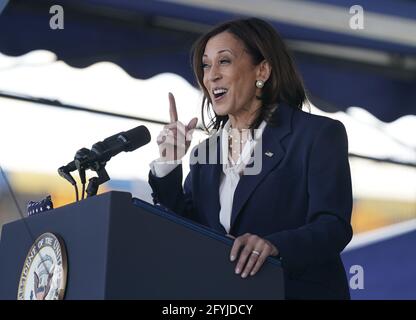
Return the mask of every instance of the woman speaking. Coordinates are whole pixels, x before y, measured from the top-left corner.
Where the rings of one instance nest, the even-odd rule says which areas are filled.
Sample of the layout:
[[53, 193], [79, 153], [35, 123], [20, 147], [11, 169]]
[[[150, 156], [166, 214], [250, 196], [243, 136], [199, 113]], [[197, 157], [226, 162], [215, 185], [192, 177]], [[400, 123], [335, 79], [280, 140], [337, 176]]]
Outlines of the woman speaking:
[[[268, 256], [279, 258], [284, 269], [286, 299], [346, 299], [350, 298], [347, 277], [339, 254], [353, 237], [350, 222], [352, 207], [352, 196], [347, 137], [344, 126], [339, 121], [302, 111], [302, 106], [307, 103], [305, 90], [289, 53], [281, 38], [271, 25], [257, 18], [230, 21], [218, 26], [202, 36], [193, 47], [192, 60], [195, 76], [203, 93], [202, 118], [205, 129], [210, 130], [210, 136], [192, 150], [190, 170], [182, 187], [182, 167], [180, 159], [187, 153], [198, 119], [194, 118], [187, 125], [179, 122], [173, 95], [169, 94], [171, 123], [165, 126], [157, 140], [161, 157], [152, 162], [149, 180], [155, 201], [177, 213], [234, 238], [234, 242], [229, 259], [235, 263], [235, 272], [244, 278], [256, 275]], [[204, 118], [204, 112], [211, 116], [208, 125]]]

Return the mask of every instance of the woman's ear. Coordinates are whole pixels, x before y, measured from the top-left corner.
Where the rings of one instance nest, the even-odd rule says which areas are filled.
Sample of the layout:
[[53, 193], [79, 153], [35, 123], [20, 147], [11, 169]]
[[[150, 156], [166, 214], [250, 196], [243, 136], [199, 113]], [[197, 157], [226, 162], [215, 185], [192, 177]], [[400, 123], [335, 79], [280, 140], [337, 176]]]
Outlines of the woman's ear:
[[265, 82], [269, 79], [271, 72], [271, 67], [269, 63], [265, 60], [263, 60], [258, 66], [257, 74], [257, 78], [258, 80], [262, 80]]

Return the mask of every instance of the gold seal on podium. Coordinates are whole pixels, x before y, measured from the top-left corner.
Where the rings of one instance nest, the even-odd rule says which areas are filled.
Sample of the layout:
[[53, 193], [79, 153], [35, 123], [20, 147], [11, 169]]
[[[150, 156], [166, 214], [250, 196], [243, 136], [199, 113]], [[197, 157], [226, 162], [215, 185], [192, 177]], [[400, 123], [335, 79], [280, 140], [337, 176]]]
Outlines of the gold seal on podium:
[[62, 300], [65, 294], [67, 273], [67, 259], [66, 252], [63, 240], [58, 236], [51, 233], [45, 233], [38, 237], [30, 249], [26, 257], [19, 282], [17, 300]]

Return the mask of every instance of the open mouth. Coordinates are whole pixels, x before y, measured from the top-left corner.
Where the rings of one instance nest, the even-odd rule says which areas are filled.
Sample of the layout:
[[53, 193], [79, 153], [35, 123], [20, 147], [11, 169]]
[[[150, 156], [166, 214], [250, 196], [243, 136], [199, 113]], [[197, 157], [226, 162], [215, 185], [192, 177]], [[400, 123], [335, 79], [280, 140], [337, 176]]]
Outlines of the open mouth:
[[214, 97], [214, 100], [217, 101], [221, 99], [225, 96], [228, 91], [228, 89], [224, 88], [216, 88], [212, 90], [212, 93]]

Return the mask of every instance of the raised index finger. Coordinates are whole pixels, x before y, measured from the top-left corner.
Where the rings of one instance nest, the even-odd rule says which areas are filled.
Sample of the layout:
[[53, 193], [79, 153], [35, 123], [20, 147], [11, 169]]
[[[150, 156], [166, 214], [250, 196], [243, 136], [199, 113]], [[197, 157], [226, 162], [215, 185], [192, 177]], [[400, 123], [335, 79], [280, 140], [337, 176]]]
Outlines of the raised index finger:
[[170, 122], [173, 123], [177, 121], [178, 121], [178, 117], [176, 108], [176, 104], [175, 99], [172, 93], [169, 92], [169, 100], [170, 106], [169, 110], [170, 114]]

